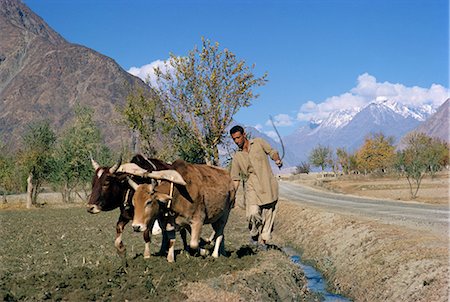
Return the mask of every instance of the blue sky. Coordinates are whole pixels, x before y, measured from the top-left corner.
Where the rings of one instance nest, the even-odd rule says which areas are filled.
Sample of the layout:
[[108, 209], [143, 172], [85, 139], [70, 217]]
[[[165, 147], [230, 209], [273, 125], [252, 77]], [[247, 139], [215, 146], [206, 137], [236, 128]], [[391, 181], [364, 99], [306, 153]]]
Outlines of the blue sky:
[[86, 46], [112, 58], [126, 70], [141, 76], [149, 71], [149, 67], [167, 59], [170, 53], [182, 56], [201, 43], [201, 36], [219, 43], [221, 48], [228, 48], [249, 65], [254, 64], [256, 76], [268, 72], [268, 83], [257, 91], [261, 95], [250, 107], [241, 109], [235, 119], [246, 125], [256, 126], [270, 135], [275, 133], [268, 122], [269, 114], [273, 116], [282, 135], [287, 135], [311, 119], [323, 119], [330, 111], [363, 106], [381, 94], [413, 107], [424, 103], [437, 107], [449, 96], [449, 6], [447, 0], [354, 0], [244, 1], [214, 1], [199, 0], [193, 1], [95, 0], [23, 0], [27, 5], [68, 41]]

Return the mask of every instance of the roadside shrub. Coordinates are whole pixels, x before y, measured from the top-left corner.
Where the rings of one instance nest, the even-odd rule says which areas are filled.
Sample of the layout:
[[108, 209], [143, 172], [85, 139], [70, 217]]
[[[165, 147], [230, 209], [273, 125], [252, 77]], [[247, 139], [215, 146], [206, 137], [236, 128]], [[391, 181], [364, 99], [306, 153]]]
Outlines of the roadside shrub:
[[295, 170], [294, 174], [299, 174], [304, 173], [309, 174], [310, 170], [310, 164], [307, 162], [303, 161], [298, 165], [296, 166], [296, 170]]

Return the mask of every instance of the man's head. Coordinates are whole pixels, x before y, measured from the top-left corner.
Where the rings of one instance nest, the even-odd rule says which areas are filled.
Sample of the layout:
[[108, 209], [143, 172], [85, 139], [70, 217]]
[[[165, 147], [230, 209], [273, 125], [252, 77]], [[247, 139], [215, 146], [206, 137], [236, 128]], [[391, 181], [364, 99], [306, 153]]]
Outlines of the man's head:
[[245, 133], [243, 127], [236, 125], [230, 129], [230, 134], [233, 140], [240, 149], [242, 149], [247, 138]]

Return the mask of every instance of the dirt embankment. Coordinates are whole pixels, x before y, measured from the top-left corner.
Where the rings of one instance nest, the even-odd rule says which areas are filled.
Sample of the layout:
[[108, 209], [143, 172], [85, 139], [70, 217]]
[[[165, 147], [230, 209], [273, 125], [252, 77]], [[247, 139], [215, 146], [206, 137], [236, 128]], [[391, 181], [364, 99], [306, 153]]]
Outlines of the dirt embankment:
[[[303, 205], [281, 199], [276, 226], [276, 240], [292, 246], [302, 251], [303, 260], [311, 261], [322, 271], [335, 290], [357, 301], [449, 301], [449, 240], [445, 234], [440, 235], [396, 225], [383, 223], [378, 220], [334, 213], [325, 209]], [[370, 194], [370, 191], [383, 193], [386, 199], [397, 196], [398, 184], [385, 179], [372, 182], [372, 190], [361, 190], [366, 197], [381, 197], [376, 194]], [[433, 190], [445, 194], [448, 190], [448, 179], [443, 178], [438, 186], [434, 180], [429, 182], [436, 186]], [[360, 181], [352, 184], [348, 180], [339, 186], [337, 182], [329, 181], [336, 188], [360, 186]], [[439, 203], [446, 197], [438, 194], [435, 198], [426, 198], [431, 203]], [[379, 183], [383, 183], [383, 188], [377, 189]], [[308, 181], [310, 185], [315, 182]]]

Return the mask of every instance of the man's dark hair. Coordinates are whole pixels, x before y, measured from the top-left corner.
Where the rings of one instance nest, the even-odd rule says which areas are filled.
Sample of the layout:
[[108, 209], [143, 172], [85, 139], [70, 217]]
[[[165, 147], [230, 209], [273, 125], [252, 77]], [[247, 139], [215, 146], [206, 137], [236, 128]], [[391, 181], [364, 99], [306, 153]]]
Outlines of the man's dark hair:
[[242, 135], [244, 132], [244, 131], [243, 127], [242, 127], [238, 125], [235, 126], [230, 129], [230, 135], [235, 134], [233, 133], [240, 132]]

